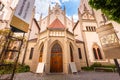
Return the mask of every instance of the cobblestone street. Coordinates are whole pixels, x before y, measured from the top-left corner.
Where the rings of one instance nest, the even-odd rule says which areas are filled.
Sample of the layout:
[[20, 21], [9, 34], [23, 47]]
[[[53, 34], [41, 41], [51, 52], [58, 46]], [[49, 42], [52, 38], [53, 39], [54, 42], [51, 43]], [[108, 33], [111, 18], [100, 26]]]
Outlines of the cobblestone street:
[[[81, 72], [77, 74], [66, 74], [68, 75], [60, 74], [44, 74], [42, 78], [39, 74], [36, 74], [28, 72], [29, 73], [22, 73], [16, 74], [14, 80], [120, 80], [120, 78], [118, 74], [119, 73], [115, 73], [101, 72]], [[4, 77], [6, 76], [1, 76]], [[0, 80], [2, 80], [1, 78]]]

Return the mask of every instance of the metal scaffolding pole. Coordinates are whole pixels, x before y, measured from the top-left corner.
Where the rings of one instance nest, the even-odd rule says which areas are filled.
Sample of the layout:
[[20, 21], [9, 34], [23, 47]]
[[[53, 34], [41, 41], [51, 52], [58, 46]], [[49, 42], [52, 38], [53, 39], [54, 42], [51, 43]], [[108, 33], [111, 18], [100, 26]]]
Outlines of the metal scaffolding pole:
[[15, 61], [13, 70], [12, 75], [10, 79], [11, 80], [13, 80], [15, 72], [19, 58], [20, 54], [20, 51], [23, 44], [23, 40], [25, 35], [25, 32], [23, 35], [23, 39], [21, 40], [21, 44], [20, 44], [17, 57]]

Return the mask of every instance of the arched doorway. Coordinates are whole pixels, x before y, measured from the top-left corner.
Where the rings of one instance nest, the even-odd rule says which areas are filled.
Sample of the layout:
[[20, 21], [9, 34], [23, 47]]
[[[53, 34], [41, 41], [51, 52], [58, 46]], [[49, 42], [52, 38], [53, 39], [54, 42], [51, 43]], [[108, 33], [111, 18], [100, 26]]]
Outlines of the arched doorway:
[[63, 65], [62, 54], [62, 50], [61, 46], [57, 43], [55, 44], [54, 44], [51, 50], [51, 57], [50, 68], [50, 72], [63, 72]]

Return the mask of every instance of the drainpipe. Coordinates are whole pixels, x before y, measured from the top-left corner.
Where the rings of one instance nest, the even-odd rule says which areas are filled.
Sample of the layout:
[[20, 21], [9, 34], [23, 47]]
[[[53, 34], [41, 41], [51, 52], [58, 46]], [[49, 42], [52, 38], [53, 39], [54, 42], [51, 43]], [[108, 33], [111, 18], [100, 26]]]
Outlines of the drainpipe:
[[88, 59], [86, 50], [84, 41], [83, 43], [84, 49], [86, 62], [87, 66], [88, 68], [89, 66]]

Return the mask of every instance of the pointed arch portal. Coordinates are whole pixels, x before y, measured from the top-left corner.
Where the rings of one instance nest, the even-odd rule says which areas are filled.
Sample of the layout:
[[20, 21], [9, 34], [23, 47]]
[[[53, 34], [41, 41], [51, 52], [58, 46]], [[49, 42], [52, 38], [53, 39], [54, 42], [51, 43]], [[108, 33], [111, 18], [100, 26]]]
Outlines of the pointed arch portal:
[[50, 68], [50, 72], [63, 72], [63, 63], [62, 54], [62, 50], [61, 46], [57, 43], [55, 43], [52, 48], [51, 51], [51, 55]]

